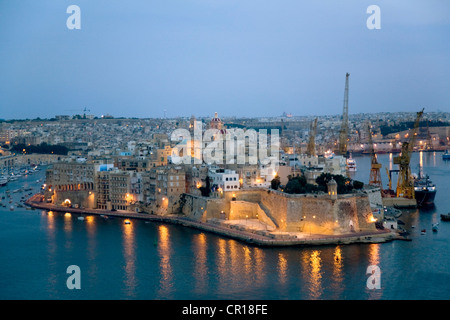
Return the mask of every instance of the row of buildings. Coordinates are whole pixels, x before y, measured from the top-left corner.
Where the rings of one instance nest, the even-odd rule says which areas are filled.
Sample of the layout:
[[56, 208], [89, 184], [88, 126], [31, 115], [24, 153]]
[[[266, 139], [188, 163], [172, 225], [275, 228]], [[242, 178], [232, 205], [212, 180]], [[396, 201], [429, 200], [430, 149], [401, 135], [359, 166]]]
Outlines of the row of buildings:
[[[314, 183], [317, 176], [324, 172], [339, 174], [345, 173], [346, 165], [344, 158], [338, 156], [330, 158], [287, 154], [281, 149], [275, 159], [278, 166], [267, 165], [260, 161], [252, 164], [248, 158], [245, 163], [229, 163], [220, 165], [203, 161], [197, 165], [195, 160], [195, 152], [192, 145], [192, 153], [185, 154], [193, 161], [173, 164], [173, 156], [178, 155], [177, 141], [171, 141], [168, 135], [159, 133], [154, 135], [152, 140], [138, 142], [129, 140], [125, 149], [113, 155], [103, 154], [98, 150], [89, 151], [84, 157], [73, 154], [54, 164], [47, 171], [43, 200], [61, 205], [110, 210], [140, 211], [157, 214], [173, 213], [178, 211], [184, 194], [204, 195], [205, 191], [210, 197], [217, 198], [223, 197], [225, 193], [252, 188], [268, 188], [276, 175], [280, 178], [281, 185], [286, 185], [290, 176], [305, 174], [309, 183]], [[216, 113], [210, 123], [208, 128], [219, 130], [219, 134], [227, 134], [220, 119]], [[190, 127], [194, 128], [192, 118]], [[248, 150], [243, 151], [248, 155]]]

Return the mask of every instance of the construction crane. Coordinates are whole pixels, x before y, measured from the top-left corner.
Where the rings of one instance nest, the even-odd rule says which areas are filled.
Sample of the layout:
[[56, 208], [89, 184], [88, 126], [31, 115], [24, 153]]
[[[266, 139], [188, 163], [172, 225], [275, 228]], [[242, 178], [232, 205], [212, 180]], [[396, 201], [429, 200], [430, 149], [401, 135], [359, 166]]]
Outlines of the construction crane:
[[381, 169], [382, 165], [378, 163], [377, 158], [377, 156], [374, 147], [372, 137], [371, 126], [369, 122], [368, 126], [369, 148], [371, 156], [371, 167], [370, 172], [369, 185], [380, 187], [382, 190], [382, 185], [380, 169]]
[[402, 150], [400, 156], [394, 157], [394, 164], [399, 164], [399, 170], [397, 184], [397, 192], [396, 190], [397, 197], [402, 197], [411, 199], [415, 199], [414, 187], [414, 183], [412, 177], [411, 178], [410, 160], [417, 134], [417, 129], [419, 125], [420, 119], [422, 117], [424, 109], [417, 113], [416, 118], [412, 132], [409, 136], [409, 141], [405, 141], [402, 145]]
[[348, 100], [349, 82], [349, 78], [350, 74], [346, 73], [345, 89], [344, 96], [344, 101], [343, 112], [342, 121], [339, 139], [339, 154], [343, 156], [347, 156], [348, 138], [349, 125], [348, 122]]
[[309, 140], [307, 148], [307, 155], [312, 156], [316, 156], [315, 142], [315, 138], [317, 130], [317, 123], [318, 119], [316, 117], [315, 120], [311, 122], [310, 130], [309, 135]]

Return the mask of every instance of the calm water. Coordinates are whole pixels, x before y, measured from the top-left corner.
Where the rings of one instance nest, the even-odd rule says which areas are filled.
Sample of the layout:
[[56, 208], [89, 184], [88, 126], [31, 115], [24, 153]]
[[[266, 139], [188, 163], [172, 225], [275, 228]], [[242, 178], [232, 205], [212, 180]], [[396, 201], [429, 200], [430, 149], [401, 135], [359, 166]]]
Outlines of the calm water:
[[[411, 230], [412, 242], [397, 241], [381, 244], [361, 244], [304, 248], [260, 248], [185, 227], [138, 221], [125, 225], [121, 219], [104, 219], [94, 216], [88, 217], [83, 221], [77, 220], [78, 216], [27, 210], [21, 207], [9, 212], [9, 202], [5, 208], [0, 207], [0, 299], [450, 299], [450, 222], [442, 222], [437, 233], [431, 232], [431, 223], [439, 221], [439, 213], [450, 213], [450, 161], [442, 162], [441, 153], [423, 153], [423, 163], [425, 171], [437, 185], [436, 205], [434, 209], [405, 211], [400, 219], [405, 222], [406, 229]], [[81, 271], [81, 290], [69, 290], [65, 284], [69, 275], [65, 272], [69, 265], [78, 265]], [[368, 265], [378, 265], [381, 271], [381, 289], [369, 290], [366, 285]], [[370, 157], [355, 157], [359, 169], [354, 178], [367, 182], [370, 164]], [[8, 185], [11, 191], [23, 185], [38, 188], [36, 180], [43, 176], [43, 172]], [[413, 172], [419, 164], [419, 153], [414, 153], [412, 161]], [[379, 155], [379, 161], [385, 166], [389, 166], [389, 155]], [[387, 177], [383, 167], [383, 182], [387, 185]], [[23, 194], [13, 194], [16, 203]], [[428, 229], [426, 235], [419, 234], [422, 228]], [[4, 186], [0, 191], [4, 195]]]

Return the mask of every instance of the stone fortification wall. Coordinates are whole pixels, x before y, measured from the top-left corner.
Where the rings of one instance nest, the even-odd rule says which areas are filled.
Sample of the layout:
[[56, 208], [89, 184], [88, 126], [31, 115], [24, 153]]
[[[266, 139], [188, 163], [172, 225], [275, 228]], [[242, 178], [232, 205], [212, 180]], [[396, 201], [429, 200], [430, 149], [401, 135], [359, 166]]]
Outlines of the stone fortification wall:
[[227, 193], [221, 198], [211, 199], [187, 194], [182, 213], [196, 219], [201, 219], [205, 221], [210, 218], [223, 219], [253, 219], [257, 218], [264, 222], [275, 226], [281, 231], [329, 234], [339, 234], [354, 231], [362, 231], [375, 230], [375, 225], [371, 220], [372, 214], [368, 196], [364, 193], [341, 195], [336, 200], [332, 200], [328, 195], [291, 195], [276, 191], [264, 189], [237, 191], [233, 193]]
[[89, 191], [82, 191], [78, 190], [76, 191], [59, 191], [54, 193], [52, 197], [52, 203], [59, 205], [63, 205], [63, 204], [67, 198], [73, 207], [86, 208], [92, 209], [96, 207], [95, 202], [96, 204], [94, 193], [89, 194]]

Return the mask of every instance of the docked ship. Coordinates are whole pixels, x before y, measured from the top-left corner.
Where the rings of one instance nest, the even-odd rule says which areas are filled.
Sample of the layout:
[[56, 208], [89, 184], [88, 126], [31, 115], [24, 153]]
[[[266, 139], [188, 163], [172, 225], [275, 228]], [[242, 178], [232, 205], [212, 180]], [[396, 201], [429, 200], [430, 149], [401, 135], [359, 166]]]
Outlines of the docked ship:
[[357, 171], [356, 161], [353, 159], [351, 154], [350, 154], [348, 159], [346, 160], [347, 164], [347, 167], [348, 171], [353, 172]]
[[428, 175], [423, 176], [422, 170], [420, 170], [419, 175], [414, 181], [414, 186], [415, 196], [418, 207], [434, 205], [434, 201], [436, 193], [436, 187], [434, 183], [430, 179]]

